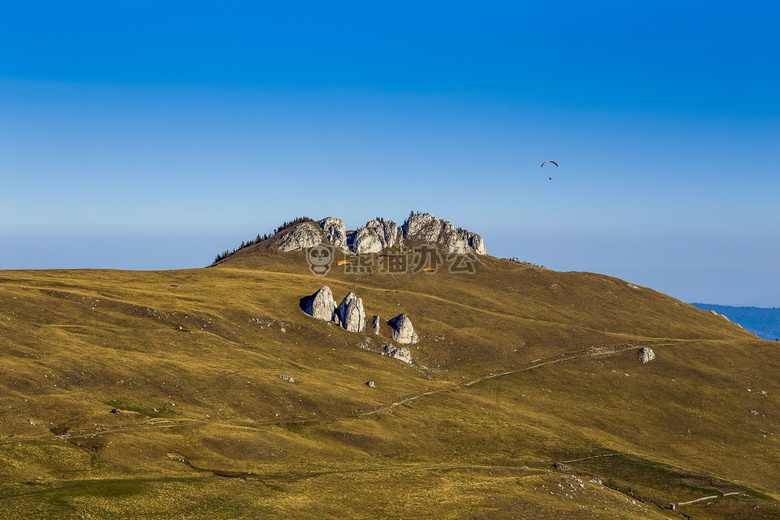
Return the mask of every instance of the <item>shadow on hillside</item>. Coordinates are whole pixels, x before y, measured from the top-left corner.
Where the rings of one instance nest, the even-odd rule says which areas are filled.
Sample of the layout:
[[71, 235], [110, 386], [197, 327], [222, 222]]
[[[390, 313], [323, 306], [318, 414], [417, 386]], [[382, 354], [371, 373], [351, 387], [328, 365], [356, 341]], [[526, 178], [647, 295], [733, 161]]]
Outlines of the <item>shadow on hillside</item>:
[[305, 296], [299, 300], [299, 305], [301, 310], [305, 313], [308, 306], [313, 299], [315, 295], [307, 295], [309, 296]]

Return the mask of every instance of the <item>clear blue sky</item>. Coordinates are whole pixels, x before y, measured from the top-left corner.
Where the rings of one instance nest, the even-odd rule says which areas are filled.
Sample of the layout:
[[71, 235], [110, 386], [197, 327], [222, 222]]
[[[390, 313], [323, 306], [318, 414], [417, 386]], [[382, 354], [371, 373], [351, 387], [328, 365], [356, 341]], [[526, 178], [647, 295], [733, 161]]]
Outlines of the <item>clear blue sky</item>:
[[[725, 304], [780, 306], [780, 39], [777, 35], [780, 3], [704, 1], [388, 2], [11, 1], [0, 0], [0, 269], [96, 267], [131, 269], [168, 269], [206, 266], [216, 254], [296, 216], [338, 216], [353, 228], [378, 215], [401, 222], [411, 210], [426, 211], [483, 235], [490, 254], [529, 261], [559, 270], [589, 270], [618, 276], [686, 300]], [[561, 167], [539, 165], [550, 158]]]

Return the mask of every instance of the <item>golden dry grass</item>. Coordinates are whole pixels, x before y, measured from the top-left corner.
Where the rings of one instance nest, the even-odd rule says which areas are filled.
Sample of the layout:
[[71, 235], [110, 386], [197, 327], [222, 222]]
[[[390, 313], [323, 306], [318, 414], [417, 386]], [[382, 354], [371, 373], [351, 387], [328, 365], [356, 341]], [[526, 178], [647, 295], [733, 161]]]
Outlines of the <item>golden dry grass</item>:
[[[213, 268], [162, 272], [96, 271], [0, 271], [0, 509], [4, 518], [512, 518], [679, 518], [680, 510], [696, 518], [779, 518], [780, 466], [777, 345], [754, 338], [730, 322], [659, 293], [595, 273], [561, 273], [485, 256], [473, 276], [444, 273], [390, 276], [352, 276], [334, 269], [325, 279], [311, 275], [301, 253], [280, 253], [261, 244], [244, 249]], [[370, 340], [373, 349], [389, 338], [348, 332], [303, 314], [298, 303], [325, 283], [339, 300], [352, 289], [363, 299], [367, 314], [387, 319], [405, 311], [422, 339], [410, 350], [417, 363], [408, 365], [357, 346]], [[736, 494], [670, 511], [667, 503], [732, 492]], [[637, 349], [650, 344], [659, 358], [645, 366], [638, 362]]]

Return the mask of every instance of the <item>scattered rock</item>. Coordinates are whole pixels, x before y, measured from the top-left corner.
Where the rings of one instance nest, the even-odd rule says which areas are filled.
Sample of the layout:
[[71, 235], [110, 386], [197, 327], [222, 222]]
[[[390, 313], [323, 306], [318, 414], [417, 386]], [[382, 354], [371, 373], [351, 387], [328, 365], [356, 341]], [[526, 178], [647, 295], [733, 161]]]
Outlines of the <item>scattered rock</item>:
[[372, 322], [372, 327], [375, 335], [379, 335], [380, 333], [380, 319], [378, 315], [374, 315]]
[[293, 377], [285, 375], [279, 375], [279, 378], [287, 382], [291, 383], [295, 383], [295, 381]]
[[567, 465], [560, 462], [555, 462], [553, 466], [556, 470], [564, 472], [571, 472], [571, 468]]
[[419, 337], [414, 331], [412, 323], [410, 319], [403, 313], [388, 321], [388, 324], [393, 328], [392, 339], [397, 342], [403, 344], [414, 344], [419, 341]]
[[117, 414], [121, 412], [121, 410], [117, 408], [115, 408], [111, 410], [110, 413]]
[[327, 286], [322, 286], [319, 290], [312, 295], [304, 305], [305, 312], [318, 319], [328, 321], [334, 321], [334, 317], [337, 317], [336, 311], [337, 307], [330, 288]]
[[361, 332], [365, 329], [366, 319], [362, 299], [353, 292], [348, 293], [341, 303], [337, 306], [333, 297], [331, 289], [327, 286], [323, 286], [312, 295], [301, 300], [301, 306], [306, 313], [318, 319], [326, 321], [331, 321], [351, 332]]
[[369, 388], [375, 388], [375, 384], [373, 380], [369, 380], [366, 384]]
[[349, 292], [336, 309], [336, 312], [344, 328], [351, 332], [362, 332], [365, 327], [365, 313], [361, 298], [357, 297], [353, 292]]
[[409, 364], [412, 364], [413, 362], [410, 351], [408, 347], [396, 347], [390, 344], [388, 344], [383, 346], [384, 354]]
[[643, 365], [649, 362], [653, 360], [657, 357], [654, 352], [650, 347], [644, 347], [638, 351], [638, 356]]

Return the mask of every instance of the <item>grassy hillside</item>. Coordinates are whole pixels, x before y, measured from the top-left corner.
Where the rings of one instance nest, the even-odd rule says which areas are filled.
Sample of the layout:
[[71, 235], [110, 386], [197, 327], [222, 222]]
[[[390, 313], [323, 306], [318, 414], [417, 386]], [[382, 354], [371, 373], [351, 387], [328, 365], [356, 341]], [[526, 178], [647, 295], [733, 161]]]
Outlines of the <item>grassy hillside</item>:
[[[3, 518], [685, 518], [780, 518], [779, 382], [776, 343], [759, 340], [730, 322], [654, 291], [595, 273], [562, 273], [485, 256], [475, 274], [349, 275], [334, 268], [325, 279], [310, 274], [303, 253], [280, 253], [264, 242], [244, 248], [212, 268], [161, 272], [99, 271], [0, 271], [0, 511]], [[351, 333], [302, 313], [299, 300], [327, 283], [340, 301], [351, 289], [363, 299], [367, 314], [388, 319], [405, 311], [422, 340], [410, 348], [416, 363], [408, 365], [375, 352], [391, 334]], [[642, 366], [636, 353], [642, 345], [651, 345], [658, 359]], [[718, 497], [669, 509], [669, 505], [709, 496]]]

